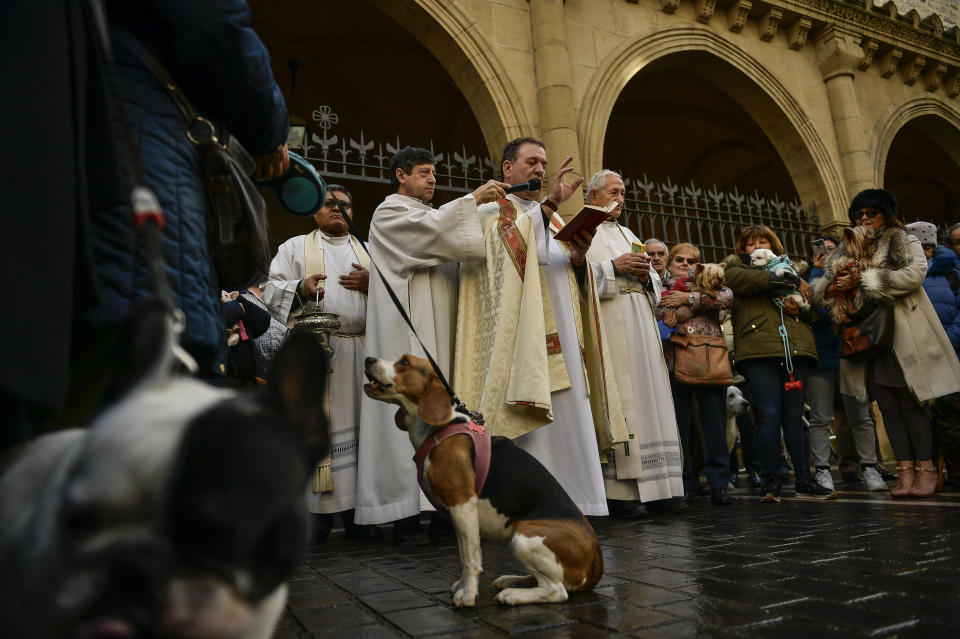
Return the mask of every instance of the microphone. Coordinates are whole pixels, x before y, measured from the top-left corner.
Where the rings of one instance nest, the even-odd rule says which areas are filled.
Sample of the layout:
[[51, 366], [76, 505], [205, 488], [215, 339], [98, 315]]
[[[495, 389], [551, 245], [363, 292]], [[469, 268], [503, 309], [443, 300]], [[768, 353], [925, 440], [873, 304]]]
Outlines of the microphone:
[[541, 189], [542, 183], [540, 179], [535, 178], [528, 181], [511, 186], [504, 191], [507, 194], [530, 191], [538, 191]]

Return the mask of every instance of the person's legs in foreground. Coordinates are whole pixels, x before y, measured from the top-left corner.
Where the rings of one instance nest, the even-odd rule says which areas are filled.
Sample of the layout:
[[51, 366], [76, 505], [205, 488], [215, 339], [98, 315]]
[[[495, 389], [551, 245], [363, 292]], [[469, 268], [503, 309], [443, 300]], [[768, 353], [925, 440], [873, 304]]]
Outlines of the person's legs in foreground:
[[884, 491], [888, 489], [886, 483], [877, 468], [877, 440], [874, 422], [870, 413], [870, 404], [866, 401], [859, 401], [854, 396], [839, 394], [843, 403], [845, 413], [849, 422], [852, 435], [859, 458], [861, 469], [867, 489], [871, 491]]
[[870, 390], [879, 405], [886, 431], [897, 460], [898, 482], [895, 488], [891, 490], [891, 495], [896, 497], [911, 496], [921, 497], [932, 496], [936, 490], [937, 475], [936, 468], [932, 461], [932, 428], [925, 412], [916, 402], [906, 387], [890, 387], [870, 381]]
[[830, 443], [830, 425], [834, 415], [834, 391], [836, 383], [836, 371], [829, 370], [812, 373], [808, 379], [807, 388], [807, 401], [810, 407], [809, 440], [815, 471], [815, 479], [819, 484], [832, 490], [834, 486], [833, 480], [830, 470], [830, 457], [832, 450]]
[[712, 504], [718, 505], [729, 505], [733, 502], [727, 491], [727, 486], [730, 481], [731, 475], [729, 464], [730, 457], [726, 439], [726, 387], [714, 386], [694, 387], [703, 427], [704, 447], [704, 467], [710, 490]]

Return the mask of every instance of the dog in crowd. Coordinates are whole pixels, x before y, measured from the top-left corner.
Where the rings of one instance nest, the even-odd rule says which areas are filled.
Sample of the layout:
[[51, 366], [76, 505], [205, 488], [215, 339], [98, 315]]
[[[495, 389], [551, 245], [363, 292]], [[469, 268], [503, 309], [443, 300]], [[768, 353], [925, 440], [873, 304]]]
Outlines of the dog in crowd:
[[596, 532], [553, 476], [534, 458], [505, 437], [492, 437], [466, 415], [453, 409], [449, 394], [427, 361], [407, 354], [395, 362], [368, 357], [364, 368], [369, 382], [363, 387], [368, 397], [400, 406], [395, 419], [398, 428], [407, 431], [417, 455], [418, 477], [425, 494], [440, 511], [448, 511], [457, 535], [462, 576], [451, 587], [453, 603], [458, 607], [475, 605], [478, 597], [478, 581], [482, 568], [480, 537], [510, 542], [513, 552], [531, 574], [523, 576], [501, 576], [493, 582], [500, 604], [566, 602], [569, 592], [591, 590], [602, 577], [603, 563]]
[[744, 395], [741, 389], [735, 385], [729, 385], [726, 391], [726, 431], [728, 450], [733, 450], [734, 445], [739, 435], [739, 429], [737, 423], [737, 417], [748, 414], [752, 409], [751, 405]]
[[813, 288], [815, 302], [827, 309], [832, 323], [839, 327], [850, 323], [867, 306], [873, 303], [889, 304], [892, 298], [887, 292], [887, 286], [875, 286], [869, 296], [861, 286], [848, 291], [838, 291], [827, 283], [834, 282], [839, 275], [858, 274], [861, 280], [878, 271], [871, 269], [875, 245], [873, 238], [873, 231], [867, 227], [856, 226], [845, 228], [842, 234], [842, 244], [825, 262], [824, 267], [825, 277], [816, 281]]
[[309, 335], [292, 335], [276, 359], [272, 381], [264, 395], [242, 394], [171, 374], [174, 343], [164, 319], [152, 318], [134, 332], [135, 352], [126, 361], [148, 361], [148, 366], [131, 375], [126, 393], [99, 414], [88, 427], [55, 432], [30, 442], [0, 477], [0, 564], [0, 623], [4, 637], [138, 638], [201, 637], [270, 638], [286, 600], [285, 580], [293, 573], [306, 546], [309, 522], [303, 495], [314, 463], [325, 455], [330, 443], [323, 408], [327, 360], [321, 346]]
[[[790, 272], [798, 276], [792, 262], [788, 256], [784, 255], [777, 256], [773, 251], [763, 248], [758, 248], [753, 251], [750, 256], [751, 265], [763, 268], [774, 273], [778, 276], [782, 276], [786, 272]], [[810, 304], [799, 291], [794, 291], [785, 296], [785, 298], [791, 300], [802, 310], [809, 310]]]
[[[678, 278], [671, 289], [662, 293], [665, 295], [671, 292], [676, 291], [687, 293], [694, 292], [716, 296], [719, 290], [725, 283], [725, 264], [697, 263], [693, 268], [690, 276]], [[665, 324], [670, 327], [677, 326], [677, 334], [682, 335], [686, 334], [686, 328], [685, 323], [694, 316], [690, 306], [685, 304], [678, 307], [660, 307], [658, 311]]]

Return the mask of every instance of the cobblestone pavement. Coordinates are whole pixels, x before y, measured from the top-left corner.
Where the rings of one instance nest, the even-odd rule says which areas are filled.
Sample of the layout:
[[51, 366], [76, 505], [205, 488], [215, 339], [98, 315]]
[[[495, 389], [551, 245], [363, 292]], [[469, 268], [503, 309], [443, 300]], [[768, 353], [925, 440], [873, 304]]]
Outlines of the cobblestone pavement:
[[946, 495], [925, 502], [893, 501], [886, 495], [841, 490], [839, 501], [795, 500], [786, 493], [782, 504], [764, 504], [745, 494], [731, 507], [713, 507], [707, 498], [697, 498], [685, 512], [629, 521], [600, 519], [595, 522], [605, 559], [605, 575], [593, 592], [572, 594], [567, 603], [505, 607], [494, 602], [491, 581], [499, 575], [523, 570], [505, 545], [484, 542], [480, 601], [475, 609], [454, 609], [448, 588], [460, 575], [455, 540], [450, 536], [420, 547], [397, 546], [389, 541], [367, 542], [350, 541], [335, 533], [326, 543], [311, 548], [292, 586], [288, 608], [275, 639], [299, 637], [348, 637], [352, 639], [414, 636], [473, 638], [519, 634], [526, 639], [598, 637], [725, 637], [826, 639], [836, 637], [960, 637], [960, 494]]

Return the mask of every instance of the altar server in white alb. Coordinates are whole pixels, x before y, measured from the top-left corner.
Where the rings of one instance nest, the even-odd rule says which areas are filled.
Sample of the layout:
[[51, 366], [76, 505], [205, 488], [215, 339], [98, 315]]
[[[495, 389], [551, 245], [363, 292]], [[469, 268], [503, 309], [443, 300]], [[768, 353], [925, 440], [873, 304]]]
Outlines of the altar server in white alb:
[[[464, 403], [483, 412], [490, 433], [509, 437], [539, 460], [555, 477], [585, 515], [608, 515], [599, 452], [627, 439], [612, 367], [609, 363], [610, 349], [599, 320], [597, 291], [585, 257], [593, 234], [584, 231], [568, 243], [553, 238], [565, 223], [556, 213], [559, 204], [568, 199], [583, 182], [582, 176], [567, 184], [566, 177], [572, 170], [572, 154], [559, 167], [542, 203], [538, 189], [513, 194], [480, 208], [487, 256], [484, 263], [463, 265], [458, 318], [455, 387]], [[507, 144], [501, 164], [505, 183], [513, 185], [545, 177], [548, 156], [542, 141], [522, 137]]]
[[588, 183], [588, 198], [591, 204], [603, 206], [614, 200], [619, 203], [610, 213], [612, 218], [599, 226], [587, 255], [593, 269], [601, 302], [600, 306], [607, 336], [619, 348], [611, 349], [610, 357], [616, 374], [621, 405], [630, 439], [625, 445], [614, 447], [609, 453], [604, 475], [611, 515], [633, 516], [646, 514], [642, 504], [684, 495], [682, 479], [682, 455], [668, 372], [664, 362], [661, 342], [653, 309], [660, 303], [661, 279], [651, 267], [650, 258], [633, 250], [642, 243], [632, 231], [617, 221], [623, 210], [625, 194], [624, 182], [616, 172], [605, 170], [594, 175]]
[[[369, 245], [372, 257], [412, 321], [414, 327], [446, 377], [450, 378], [453, 351], [459, 268], [457, 263], [484, 259], [483, 238], [476, 206], [504, 196], [503, 184], [491, 180], [473, 192], [434, 209], [429, 203], [434, 195], [436, 183], [433, 153], [424, 149], [409, 147], [400, 150], [390, 161], [391, 180], [395, 191], [378, 206], [370, 222]], [[421, 510], [434, 510], [419, 489], [407, 434], [395, 428], [396, 407], [364, 397], [361, 406], [359, 474], [356, 521], [367, 524], [385, 523], [418, 516]], [[371, 277], [367, 318], [367, 352], [370, 356], [393, 360], [407, 352], [424, 358], [424, 351], [389, 296], [382, 280], [375, 269]]]
[[319, 310], [339, 315], [341, 328], [330, 337], [334, 353], [330, 362], [332, 374], [327, 377], [331, 444], [331, 455], [316, 466], [313, 484], [308, 489], [307, 499], [310, 511], [314, 514], [314, 541], [322, 541], [332, 528], [334, 515], [341, 512], [347, 536], [372, 539], [379, 535], [379, 529], [354, 525], [353, 518], [357, 489], [357, 433], [364, 376], [364, 340], [369, 272], [369, 258], [357, 239], [348, 234], [348, 226], [336, 201], [352, 217], [352, 198], [344, 187], [332, 184], [327, 187], [324, 205], [313, 215], [318, 228], [309, 234], [291, 238], [282, 244], [271, 264], [269, 278], [262, 288], [264, 301], [275, 318], [291, 328], [303, 310], [312, 311], [319, 304]]

